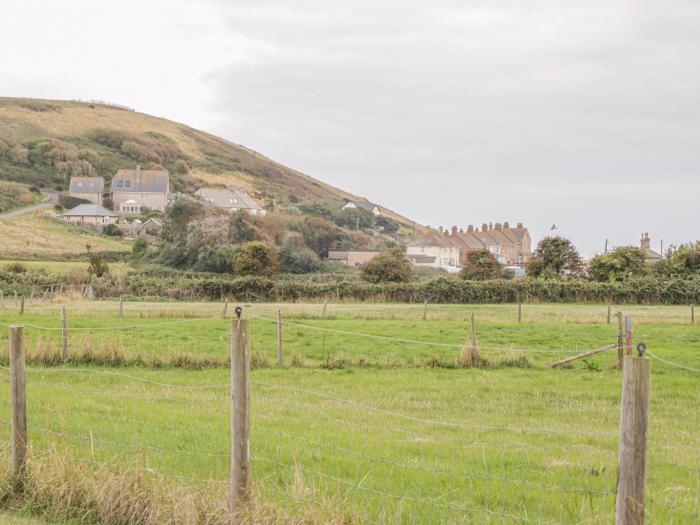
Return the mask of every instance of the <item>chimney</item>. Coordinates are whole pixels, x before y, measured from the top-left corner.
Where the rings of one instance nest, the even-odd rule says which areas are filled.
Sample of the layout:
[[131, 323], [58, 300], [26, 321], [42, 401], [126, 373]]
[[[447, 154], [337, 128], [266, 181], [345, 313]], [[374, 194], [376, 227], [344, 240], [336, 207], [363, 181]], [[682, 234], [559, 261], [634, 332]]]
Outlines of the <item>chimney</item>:
[[453, 226], [451, 230], [452, 235], [455, 236], [457, 235], [458, 231], [458, 230], [457, 226]]
[[518, 223], [517, 224], [517, 228], [519, 229], [523, 229], [523, 224], [524, 223], [520, 222]]
[[469, 232], [473, 232], [474, 230], [474, 229], [473, 225], [469, 224], [471, 225], [468, 225], [467, 231]]
[[459, 228], [459, 233], [461, 233], [459, 234], [464, 233], [464, 229], [463, 228]]
[[142, 186], [141, 185], [142, 177], [141, 173], [141, 169], [140, 165], [137, 165], [136, 168], [136, 179], [138, 187]]
[[483, 232], [489, 231], [488, 230], [488, 225], [486, 223], [482, 223], [481, 230]]
[[648, 233], [644, 233], [642, 236], [640, 245], [642, 250], [650, 250], [650, 244], [651, 242]]
[[505, 229], [509, 229], [510, 228], [509, 223], [510, 222], [504, 222], [503, 224], [503, 228]]
[[493, 230], [493, 224], [491, 221], [489, 224], [489, 230]]
[[498, 230], [500, 230], [502, 228], [502, 224], [500, 223], [496, 223], [495, 225], [495, 229]]
[[443, 232], [443, 227], [441, 226], [440, 225], [438, 229], [440, 234], [444, 233]]

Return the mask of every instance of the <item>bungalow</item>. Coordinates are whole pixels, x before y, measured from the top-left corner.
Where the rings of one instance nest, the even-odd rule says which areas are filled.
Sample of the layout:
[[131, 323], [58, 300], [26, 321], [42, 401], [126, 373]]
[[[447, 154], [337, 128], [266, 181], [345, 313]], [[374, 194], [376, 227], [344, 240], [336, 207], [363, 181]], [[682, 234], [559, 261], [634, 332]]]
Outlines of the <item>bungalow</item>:
[[358, 199], [356, 200], [348, 200], [344, 206], [342, 206], [341, 210], [360, 208], [370, 212], [375, 216], [381, 216], [381, 211], [379, 206], [371, 202], [366, 199]]
[[226, 189], [216, 188], [200, 188], [193, 194], [198, 198], [220, 209], [231, 212], [244, 211], [252, 215], [266, 215], [266, 210], [259, 205], [248, 193], [244, 188], [230, 188]]
[[90, 177], [74, 176], [76, 177], [71, 177], [69, 185], [69, 196], [86, 200], [98, 205], [102, 204], [104, 189], [104, 179], [101, 177]]
[[118, 216], [114, 213], [97, 204], [81, 204], [61, 215], [62, 219], [66, 221], [100, 228], [109, 224], [117, 224]]
[[128, 201], [135, 201], [140, 207], [163, 212], [168, 204], [170, 195], [169, 190], [169, 172], [165, 170], [142, 170], [138, 165], [135, 170], [129, 169], [119, 169], [112, 180], [111, 189], [114, 208], [121, 211], [121, 206]]

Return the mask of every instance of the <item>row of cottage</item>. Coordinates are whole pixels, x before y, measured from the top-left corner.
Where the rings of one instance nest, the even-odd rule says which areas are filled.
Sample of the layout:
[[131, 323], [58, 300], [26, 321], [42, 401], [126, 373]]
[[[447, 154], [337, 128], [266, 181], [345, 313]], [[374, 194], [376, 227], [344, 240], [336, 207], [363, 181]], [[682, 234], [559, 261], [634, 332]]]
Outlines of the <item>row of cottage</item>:
[[[137, 216], [149, 210], [164, 212], [168, 204], [175, 198], [170, 189], [169, 171], [165, 170], [142, 170], [139, 165], [134, 169], [119, 169], [112, 179], [110, 191], [106, 192], [104, 179], [100, 177], [71, 177], [68, 195], [88, 201], [92, 204], [81, 204], [63, 214], [65, 220], [97, 226], [117, 223], [120, 216]], [[194, 195], [213, 206], [229, 211], [245, 211], [254, 215], [265, 215], [265, 210], [242, 188], [200, 188]], [[111, 196], [113, 211], [106, 209], [103, 205], [105, 196]]]

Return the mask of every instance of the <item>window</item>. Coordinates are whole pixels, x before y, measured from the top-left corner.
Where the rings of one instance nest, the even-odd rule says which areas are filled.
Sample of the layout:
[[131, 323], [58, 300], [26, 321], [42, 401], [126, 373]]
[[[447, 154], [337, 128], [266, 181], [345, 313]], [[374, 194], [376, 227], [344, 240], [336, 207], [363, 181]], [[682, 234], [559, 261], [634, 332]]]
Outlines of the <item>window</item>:
[[122, 187], [123, 185], [123, 181], [119, 180], [118, 183], [118, 187]]
[[128, 181], [125, 181], [125, 185], [126, 187], [130, 187], [131, 186], [130, 181], [126, 180]]

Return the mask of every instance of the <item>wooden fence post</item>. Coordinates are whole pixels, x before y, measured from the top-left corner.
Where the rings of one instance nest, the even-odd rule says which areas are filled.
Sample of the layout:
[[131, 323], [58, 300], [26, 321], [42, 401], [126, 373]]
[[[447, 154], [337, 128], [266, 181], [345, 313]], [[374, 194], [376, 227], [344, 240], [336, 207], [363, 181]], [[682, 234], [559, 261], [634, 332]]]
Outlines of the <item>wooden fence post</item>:
[[18, 302], [18, 296], [17, 291], [14, 291], [14, 305], [17, 306]]
[[25, 300], [24, 295], [22, 295], [20, 303], [20, 315], [22, 315], [24, 314], [25, 306]]
[[249, 458], [250, 454], [250, 431], [249, 408], [250, 396], [249, 373], [249, 329], [247, 320], [234, 319], [232, 323], [231, 338], [231, 472], [229, 492], [229, 500], [230, 508], [233, 512], [240, 502], [247, 497], [250, 478]]
[[13, 475], [16, 483], [20, 483], [26, 472], [27, 431], [26, 408], [24, 326], [10, 326], [9, 356], [11, 376], [12, 430], [12, 455]]
[[226, 298], [224, 302], [224, 305], [222, 311], [221, 317], [224, 318], [225, 318], [227, 312], [228, 304], [228, 298]]
[[119, 299], [119, 316], [120, 318], [123, 317], [123, 296], [124, 295], [120, 294]]
[[518, 306], [518, 323], [521, 323], [522, 321], [522, 302], [519, 301]]
[[651, 372], [650, 360], [629, 355], [625, 357], [622, 386], [617, 492], [616, 501], [616, 525], [643, 525], [645, 510], [646, 458]]
[[0, 290], [0, 308], [3, 308], [4, 310], [4, 291], [2, 290]]
[[625, 324], [625, 355], [632, 355], [632, 340], [633, 336], [632, 327], [632, 320], [631, 316], [625, 316], [624, 320]]
[[326, 317], [327, 307], [327, 301], [324, 300], [322, 313], [322, 317], [324, 318]]
[[478, 362], [479, 354], [477, 343], [476, 332], [475, 314], [471, 312], [470, 319], [470, 333], [471, 347], [472, 359], [474, 362]]
[[624, 364], [624, 348], [623, 325], [623, 316], [621, 310], [616, 313], [618, 328], [617, 326], [618, 337], [617, 341], [618, 363], [618, 368], [622, 369]]
[[67, 315], [67, 309], [66, 305], [62, 305], [62, 317], [61, 321], [62, 333], [62, 357], [65, 362], [68, 358], [68, 338]]
[[695, 304], [691, 304], [691, 324], [695, 324]]
[[427, 320], [428, 301], [426, 299], [424, 302], [423, 319], [424, 321]]
[[611, 303], [608, 303], [607, 308], [607, 323], [608, 325], [611, 324]]
[[281, 310], [278, 310], [277, 317], [277, 363], [278, 367], [283, 367], [283, 327]]

